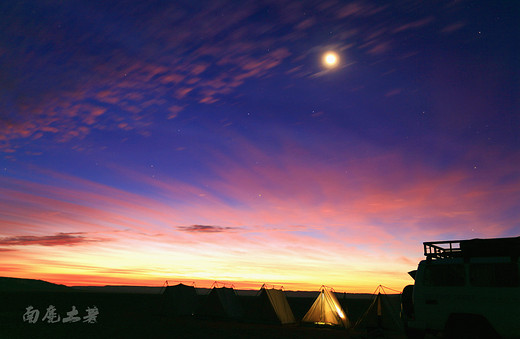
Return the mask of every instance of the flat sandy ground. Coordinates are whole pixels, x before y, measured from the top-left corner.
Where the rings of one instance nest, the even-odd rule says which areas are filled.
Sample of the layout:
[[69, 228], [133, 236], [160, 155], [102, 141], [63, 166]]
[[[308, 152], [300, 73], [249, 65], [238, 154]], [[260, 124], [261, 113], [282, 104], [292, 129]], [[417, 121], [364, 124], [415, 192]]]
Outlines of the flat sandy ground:
[[[37, 338], [87, 338], [91, 339], [114, 338], [242, 338], [250, 339], [259, 338], [387, 338], [403, 339], [405, 335], [396, 332], [370, 333], [363, 329], [355, 331], [335, 328], [320, 328], [298, 324], [282, 326], [280, 325], [255, 323], [253, 318], [240, 321], [233, 321], [222, 319], [202, 319], [190, 316], [181, 317], [164, 314], [161, 310], [161, 296], [146, 294], [103, 293], [73, 292], [0, 292], [0, 339]], [[96, 306], [99, 311], [97, 322], [92, 324], [80, 322], [68, 323], [49, 323], [42, 320], [48, 305], [54, 305], [58, 314], [63, 318], [75, 306], [81, 317], [86, 315], [85, 309]], [[369, 305], [370, 299], [340, 298], [342, 305], [347, 308], [350, 319], [354, 322], [360, 317]], [[300, 320], [312, 304], [314, 298], [287, 298], [290, 304], [296, 319]], [[22, 318], [29, 304], [40, 311], [39, 320], [34, 324], [24, 322]], [[246, 310], [253, 297], [242, 297], [241, 302]], [[205, 296], [198, 296], [201, 302]]]

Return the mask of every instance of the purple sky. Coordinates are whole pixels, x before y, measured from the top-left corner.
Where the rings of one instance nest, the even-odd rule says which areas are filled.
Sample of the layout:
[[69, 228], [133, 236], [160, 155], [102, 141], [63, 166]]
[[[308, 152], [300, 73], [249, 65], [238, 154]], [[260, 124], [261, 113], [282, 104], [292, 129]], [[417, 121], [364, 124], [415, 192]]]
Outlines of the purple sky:
[[[518, 23], [520, 6], [513, 1], [276, 1], [135, 1], [94, 3], [89, 1], [10, 1], [0, 4], [0, 250], [7, 255], [0, 261], [0, 274], [46, 279], [67, 283], [105, 281], [154, 283], [173, 278], [305, 284], [320, 283], [371, 291], [377, 281], [401, 288], [422, 253], [422, 241], [520, 235], [520, 103]], [[339, 53], [339, 66], [328, 69], [321, 64], [322, 54], [328, 51]], [[200, 266], [199, 271], [188, 268], [171, 269], [172, 263], [180, 259]], [[317, 262], [336, 256], [338, 265], [322, 267]], [[114, 260], [105, 262], [91, 253], [112, 253]], [[352, 258], [341, 273], [331, 272], [343, 263], [339, 258]], [[37, 267], [29, 263], [41, 256], [48, 258]], [[124, 257], [131, 252], [132, 261], [116, 260], [116, 252]], [[159, 255], [165, 259], [155, 266], [148, 263]]]

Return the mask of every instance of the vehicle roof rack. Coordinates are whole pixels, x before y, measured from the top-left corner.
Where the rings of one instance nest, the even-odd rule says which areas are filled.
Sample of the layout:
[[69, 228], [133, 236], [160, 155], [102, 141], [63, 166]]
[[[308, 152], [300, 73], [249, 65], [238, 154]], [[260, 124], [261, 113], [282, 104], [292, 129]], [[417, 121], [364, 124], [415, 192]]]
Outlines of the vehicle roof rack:
[[427, 259], [432, 259], [449, 258], [458, 257], [462, 256], [462, 251], [460, 247], [461, 240], [454, 240], [450, 241], [445, 241], [425, 242], [423, 243], [424, 249], [424, 254]]
[[515, 261], [517, 261], [520, 254], [520, 236], [518, 237], [482, 239], [458, 240], [445, 241], [423, 242], [424, 254], [428, 260], [461, 257], [467, 258], [472, 257], [510, 257]]

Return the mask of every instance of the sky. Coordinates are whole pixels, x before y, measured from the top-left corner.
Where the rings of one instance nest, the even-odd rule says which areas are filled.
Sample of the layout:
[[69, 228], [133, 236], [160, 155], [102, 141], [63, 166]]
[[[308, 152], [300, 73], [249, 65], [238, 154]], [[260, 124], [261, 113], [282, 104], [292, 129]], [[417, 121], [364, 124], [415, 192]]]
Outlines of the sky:
[[[520, 236], [520, 52], [518, 35], [519, 5], [516, 1], [294, 1], [290, 0], [232, 1], [37, 1], [4, 1], [0, 7], [0, 275], [44, 280], [67, 285], [161, 285], [166, 281], [193, 281], [202, 288], [217, 280], [241, 288], [259, 288], [264, 282], [289, 289], [316, 290], [323, 284], [344, 292], [371, 292], [380, 284], [399, 290], [414, 281], [407, 275], [423, 257], [423, 241]], [[323, 64], [323, 54], [334, 51], [338, 59], [336, 65]]]

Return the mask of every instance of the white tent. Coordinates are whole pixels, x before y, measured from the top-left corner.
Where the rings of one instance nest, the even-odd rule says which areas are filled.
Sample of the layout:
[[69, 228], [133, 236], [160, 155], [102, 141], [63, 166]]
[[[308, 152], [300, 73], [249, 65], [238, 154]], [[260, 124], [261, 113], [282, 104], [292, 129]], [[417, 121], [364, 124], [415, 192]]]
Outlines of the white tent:
[[202, 305], [201, 305], [196, 313], [199, 316], [206, 317], [240, 319], [244, 315], [241, 303], [233, 288], [222, 287], [218, 288], [214, 286]]
[[197, 295], [194, 286], [188, 286], [181, 283], [174, 286], [166, 286], [162, 295], [162, 309], [163, 313], [175, 315], [193, 315], [195, 311], [197, 304]]
[[350, 322], [346, 314], [343, 310], [333, 291], [329, 290], [322, 286], [320, 289], [320, 293], [309, 310], [302, 319], [302, 322], [311, 323], [322, 325], [327, 325], [347, 327], [350, 327]]
[[379, 285], [373, 295], [371, 304], [362, 316], [356, 323], [354, 327], [357, 329], [377, 329], [397, 331], [403, 331], [403, 325], [399, 317], [399, 306], [394, 304], [388, 295], [387, 295], [383, 286]]

